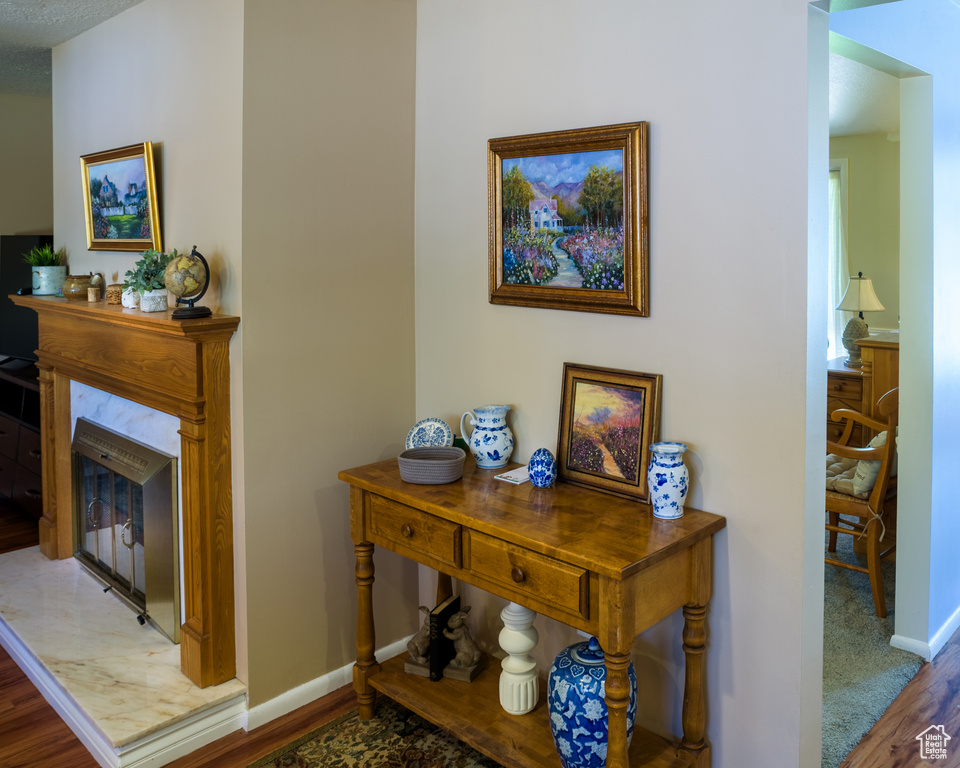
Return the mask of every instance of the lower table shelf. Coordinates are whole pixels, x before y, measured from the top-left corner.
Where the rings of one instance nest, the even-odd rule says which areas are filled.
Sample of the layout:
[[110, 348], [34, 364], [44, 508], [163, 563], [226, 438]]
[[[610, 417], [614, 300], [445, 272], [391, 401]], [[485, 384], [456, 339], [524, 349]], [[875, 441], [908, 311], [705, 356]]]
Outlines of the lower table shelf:
[[[500, 661], [487, 655], [485, 670], [471, 683], [449, 680], [434, 681], [404, 672], [404, 655], [400, 655], [381, 664], [381, 671], [369, 679], [373, 688], [450, 733], [507, 768], [559, 768], [560, 764], [550, 730], [545, 692], [541, 690], [540, 700], [536, 708], [526, 715], [514, 716], [504, 711], [499, 702]], [[653, 768], [682, 768], [688, 764], [677, 755], [677, 744], [639, 727], [635, 727], [629, 753], [631, 767], [646, 766]]]

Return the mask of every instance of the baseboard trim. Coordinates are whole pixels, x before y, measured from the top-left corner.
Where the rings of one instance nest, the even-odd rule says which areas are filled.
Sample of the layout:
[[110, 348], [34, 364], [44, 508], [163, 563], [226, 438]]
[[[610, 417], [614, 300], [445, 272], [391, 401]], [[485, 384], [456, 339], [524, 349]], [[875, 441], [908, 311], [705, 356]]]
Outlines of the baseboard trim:
[[893, 634], [890, 640], [890, 646], [916, 654], [926, 661], [930, 661], [932, 657], [931, 654], [931, 648], [929, 644], [915, 639], [896, 634]]
[[960, 605], [934, 635], [930, 642], [931, 650], [931, 660], [938, 654], [949, 641], [960, 626]]
[[924, 642], [897, 634], [892, 635], [890, 642], [891, 646], [917, 654], [929, 662], [933, 660], [960, 627], [960, 605], [941, 626], [928, 642]]
[[[322, 697], [352, 682], [353, 662], [288, 691], [262, 704], [250, 708], [247, 713], [245, 729], [249, 731], [266, 724]], [[377, 651], [377, 659], [388, 659], [406, 651], [406, 644], [412, 635], [395, 642]]]

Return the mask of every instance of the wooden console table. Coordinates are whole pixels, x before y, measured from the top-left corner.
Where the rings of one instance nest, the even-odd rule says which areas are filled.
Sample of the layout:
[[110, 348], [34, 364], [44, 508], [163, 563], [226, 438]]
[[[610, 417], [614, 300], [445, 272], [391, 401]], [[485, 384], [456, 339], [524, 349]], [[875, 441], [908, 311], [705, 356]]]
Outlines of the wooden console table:
[[[355, 547], [358, 596], [357, 657], [353, 678], [361, 717], [371, 719], [378, 690], [509, 768], [558, 768], [559, 763], [549, 727], [545, 696], [531, 713], [512, 717], [501, 708], [497, 691], [500, 668], [495, 659], [472, 684], [445, 679], [437, 682], [403, 672], [403, 656], [380, 664], [375, 657], [375, 631], [373, 618], [374, 546], [379, 545], [448, 575], [598, 637], [606, 653], [606, 692], [610, 721], [607, 768], [635, 766], [710, 766], [710, 748], [705, 739], [703, 655], [705, 651], [705, 617], [712, 586], [712, 536], [726, 525], [723, 517], [688, 508], [680, 520], [656, 520], [647, 505], [567, 484], [545, 489], [496, 481], [492, 471], [478, 470], [468, 458], [461, 481], [445, 485], [416, 485], [402, 482], [395, 459], [340, 472], [339, 478], [351, 485], [351, 534]], [[635, 636], [680, 608], [685, 618], [682, 640], [686, 661], [682, 716], [683, 738], [678, 744], [636, 726], [629, 752], [626, 743], [626, 711], [629, 695], [627, 672]]]

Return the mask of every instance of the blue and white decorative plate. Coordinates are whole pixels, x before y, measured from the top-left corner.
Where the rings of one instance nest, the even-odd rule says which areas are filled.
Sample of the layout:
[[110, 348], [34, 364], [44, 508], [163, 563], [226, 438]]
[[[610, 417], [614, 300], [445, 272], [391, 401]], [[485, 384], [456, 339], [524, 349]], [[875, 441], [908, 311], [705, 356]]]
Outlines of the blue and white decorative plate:
[[406, 444], [407, 449], [430, 446], [453, 446], [453, 432], [447, 423], [440, 419], [428, 418], [417, 422], [407, 435]]

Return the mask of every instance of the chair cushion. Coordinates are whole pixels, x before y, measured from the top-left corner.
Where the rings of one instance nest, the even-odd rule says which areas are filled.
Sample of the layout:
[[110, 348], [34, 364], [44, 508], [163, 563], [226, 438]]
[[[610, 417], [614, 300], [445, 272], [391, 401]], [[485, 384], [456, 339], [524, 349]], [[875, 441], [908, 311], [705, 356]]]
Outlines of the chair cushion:
[[869, 490], [856, 492], [853, 483], [859, 462], [855, 459], [851, 459], [828, 453], [826, 457], [826, 490], [865, 499], [869, 496]]
[[[875, 485], [881, 464], [880, 460], [862, 460], [857, 463], [857, 467], [853, 480], [854, 495], [865, 499]], [[886, 442], [887, 431], [881, 431], [869, 442], [867, 447], [876, 448], [884, 446]], [[897, 458], [895, 453], [891, 472], [891, 476], [897, 476]]]

